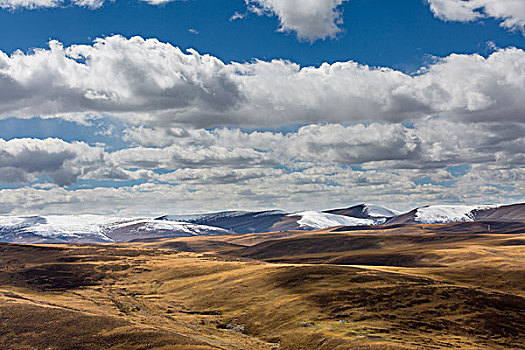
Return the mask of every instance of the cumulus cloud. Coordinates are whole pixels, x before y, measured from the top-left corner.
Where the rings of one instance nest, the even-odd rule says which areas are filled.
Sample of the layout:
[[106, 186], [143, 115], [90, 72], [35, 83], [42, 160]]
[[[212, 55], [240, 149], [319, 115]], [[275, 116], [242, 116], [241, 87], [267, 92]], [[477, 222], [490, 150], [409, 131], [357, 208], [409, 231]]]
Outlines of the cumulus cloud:
[[[496, 122], [461, 123], [440, 118], [429, 118], [409, 125], [380, 123], [347, 125], [333, 124], [311, 125], [300, 127], [296, 132], [247, 132], [237, 129], [218, 129], [210, 130], [151, 128], [141, 127], [128, 130], [128, 140], [155, 146], [154, 142], [176, 144], [183, 148], [198, 145], [205, 148], [224, 147], [240, 150], [255, 149], [261, 155], [276, 161], [280, 166], [262, 165], [237, 170], [235, 163], [224, 163], [224, 166], [210, 167], [206, 160], [200, 167], [196, 161], [191, 168], [178, 169], [155, 177], [158, 181], [174, 184], [191, 185], [196, 194], [192, 194], [193, 199], [198, 200], [200, 190], [227, 192], [226, 187], [233, 191], [227, 194], [232, 203], [246, 202], [252, 208], [264, 203], [290, 209], [293, 197], [297, 206], [306, 208], [313, 203], [306, 198], [307, 194], [319, 199], [318, 208], [340, 205], [327, 199], [344, 205], [357, 199], [388, 204], [420, 205], [424, 203], [439, 203], [506, 202], [510, 196], [522, 196], [518, 190], [524, 186], [525, 142], [525, 127], [522, 123]], [[458, 174], [450, 168], [459, 167], [466, 171]], [[159, 151], [169, 147], [159, 146]], [[235, 184], [235, 188], [227, 186]]]
[[[153, 215], [185, 213], [232, 209], [257, 209], [280, 208], [285, 210], [320, 209], [345, 206], [362, 201], [376, 203], [403, 210], [417, 205], [437, 203], [485, 203], [489, 202], [508, 203], [523, 195], [521, 189], [525, 184], [525, 169], [503, 170], [477, 169], [471, 174], [459, 178], [456, 185], [450, 186], [430, 183], [416, 184], [410, 173], [377, 170], [359, 171], [346, 168], [330, 174], [331, 168], [313, 167], [309, 171], [289, 173], [276, 171], [264, 176], [260, 174], [211, 169], [186, 171], [173, 175], [173, 183], [147, 183], [133, 186], [114, 188], [88, 188], [73, 191], [58, 187], [44, 188], [40, 186], [0, 190], [0, 214], [90, 213], [133, 215], [146, 214]], [[503, 181], [503, 186], [488, 181], [503, 180], [512, 181], [512, 187]]]
[[176, 1], [178, 0], [140, 0], [152, 5], [162, 5], [171, 2]]
[[247, 114], [263, 119], [263, 113], [274, 117], [274, 123], [282, 122], [347, 122], [365, 120], [401, 121], [408, 119], [419, 119], [431, 115], [447, 116], [459, 120], [492, 120], [495, 114], [507, 119], [523, 120], [523, 109], [519, 102], [519, 96], [525, 92], [525, 51], [514, 48], [497, 51], [487, 58], [476, 55], [451, 55], [421, 69], [418, 74], [409, 75], [391, 69], [370, 67], [351, 62], [324, 64], [317, 68], [311, 67], [302, 68], [295, 64], [283, 61], [259, 62], [237, 67], [245, 73], [241, 83], [250, 103], [246, 106]]
[[48, 8], [66, 6], [78, 6], [88, 8], [93, 10], [100, 8], [104, 4], [105, 0], [67, 0], [69, 1], [61, 0], [0, 0], [0, 8], [12, 10], [23, 8], [28, 9]]
[[[348, 125], [334, 124], [308, 125], [289, 133], [252, 131], [225, 128], [209, 130], [199, 129], [132, 128], [128, 133], [128, 141], [136, 145], [113, 151], [104, 150], [103, 146], [91, 146], [81, 142], [67, 142], [56, 139], [16, 139], [0, 142], [0, 176], [4, 182], [23, 183], [46, 181], [44, 175], [60, 186], [67, 186], [79, 180], [139, 180], [153, 184], [163, 183], [210, 186], [240, 183], [251, 184], [246, 190], [254, 191], [273, 186], [292, 184], [298, 188], [334, 185], [368, 186], [372, 184], [388, 187], [391, 175], [396, 174], [408, 183], [423, 179], [432, 183], [453, 182], [475, 171], [481, 174], [476, 180], [487, 179], [485, 183], [510, 183], [517, 169], [522, 169], [525, 162], [525, 124], [517, 122], [460, 123], [440, 118], [432, 118], [407, 125], [392, 123], [377, 123]], [[451, 166], [465, 169], [464, 173], [453, 173]], [[518, 178], [510, 187], [519, 187], [523, 179]]]
[[[146, 134], [150, 144], [154, 134], [169, 141], [167, 146], [135, 146], [112, 152], [82, 143], [57, 140], [16, 139], [0, 143], [0, 176], [3, 181], [24, 182], [34, 181], [36, 176], [46, 175], [62, 187], [80, 178], [87, 184], [94, 180], [141, 180], [139, 185], [98, 188], [91, 186], [74, 190], [42, 183], [42, 179], [29, 187], [0, 190], [0, 214], [58, 213], [118, 213], [124, 215], [201, 212], [210, 210], [282, 208], [286, 210], [321, 209], [347, 205], [363, 201], [380, 203], [398, 209], [407, 209], [411, 206], [435, 203], [507, 202], [523, 197], [522, 189], [525, 185], [525, 132], [523, 124], [499, 122], [461, 124], [434, 117], [408, 125], [378, 123], [349, 125], [329, 124], [304, 126], [293, 132], [248, 132], [237, 129], [173, 129], [168, 132], [164, 127], [131, 134], [136, 137]], [[455, 165], [465, 170], [459, 173], [449, 170]]]
[[1, 112], [18, 115], [70, 113], [74, 112], [101, 111], [118, 113], [134, 111], [145, 112], [160, 110], [166, 113], [179, 112], [199, 106], [201, 110], [224, 111], [237, 104], [239, 97], [238, 89], [224, 71], [225, 65], [217, 59], [208, 55], [201, 55], [190, 49], [188, 54], [182, 53], [180, 49], [153, 39], [145, 40], [136, 36], [128, 40], [118, 36], [96, 40], [93, 46], [75, 45], [66, 49], [58, 42], [51, 40], [49, 50], [39, 50], [26, 54], [18, 51], [9, 57], [4, 54], [0, 56], [0, 91], [11, 91], [2, 100]]
[[[22, 9], [29, 9], [31, 10], [43, 8], [51, 8], [58, 7], [77, 6], [87, 8], [93, 10], [97, 9], [103, 6], [106, 0], [0, 0], [0, 8], [11, 10]], [[178, 1], [180, 0], [139, 0], [155, 6], [162, 5], [171, 2]], [[108, 0], [113, 1], [115, 0]]]
[[179, 169], [175, 171], [157, 176], [157, 179], [163, 182], [176, 183], [184, 182], [186, 183], [213, 184], [239, 184], [249, 180], [279, 176], [283, 174], [283, 170], [268, 168], [260, 168], [238, 169], [219, 167], [212, 168], [200, 168], [196, 169], [192, 168]]
[[184, 51], [155, 39], [112, 37], [97, 39], [93, 45], [75, 45], [65, 48], [59, 42], [51, 41], [49, 49], [39, 49], [26, 53], [18, 51], [9, 56], [0, 52], [0, 117], [55, 116], [67, 118], [89, 114], [106, 114], [124, 119], [129, 123], [174, 127], [259, 126], [275, 126], [295, 123], [304, 124], [323, 122], [348, 123], [366, 120], [396, 122], [438, 115], [458, 120], [491, 121], [496, 115], [509, 120], [522, 121], [525, 110], [520, 97], [525, 95], [525, 51], [515, 48], [501, 49], [486, 58], [478, 55], [452, 55], [439, 59], [412, 76], [392, 69], [365, 66], [352, 61], [324, 64], [319, 67], [301, 67], [297, 64], [281, 60], [226, 64], [213, 56], [200, 54], [193, 50]]
[[469, 22], [488, 17], [491, 17], [501, 21], [501, 26], [511, 30], [520, 30], [525, 36], [525, 2], [518, 0], [426, 0], [429, 2], [431, 11], [440, 19], [451, 21]]
[[50, 7], [57, 7], [62, 2], [59, 0], [0, 0], [0, 7], [6, 9], [26, 8], [30, 9]]
[[43, 140], [35, 139], [15, 139], [7, 141], [0, 139], [0, 171], [1, 177], [4, 182], [21, 183], [25, 183], [34, 179], [38, 175], [47, 175], [57, 184], [61, 186], [68, 185], [76, 182], [78, 177], [88, 172], [93, 168], [104, 165], [104, 154], [103, 149], [96, 147], [92, 147], [82, 142], [68, 143], [58, 139], [47, 139]]
[[[212, 149], [229, 150], [230, 154], [254, 155], [249, 161], [243, 161], [248, 165], [258, 164], [268, 166], [273, 164], [268, 160], [273, 160], [279, 164], [291, 168], [303, 168], [320, 164], [341, 166], [362, 165], [368, 168], [395, 169], [436, 169], [463, 164], [498, 164], [502, 166], [518, 166], [525, 163], [525, 124], [517, 122], [492, 122], [460, 123], [441, 118], [430, 118], [407, 125], [392, 123], [378, 123], [349, 125], [333, 124], [309, 125], [301, 127], [295, 132], [288, 133], [255, 131], [251, 132], [228, 128], [210, 130], [150, 128], [141, 127], [128, 130], [128, 141], [150, 145], [116, 153], [129, 154], [115, 164], [122, 165], [125, 159], [137, 160], [142, 158], [155, 159], [154, 153], [169, 150], [168, 154], [185, 154], [182, 150], [189, 150], [188, 157], [194, 154], [192, 163], [186, 160], [181, 164], [197, 166], [203, 166], [209, 162], [198, 153], [213, 154]], [[135, 151], [144, 150], [146, 155], [140, 156]], [[175, 158], [171, 155], [165, 161], [173, 162]], [[256, 153], [250, 153], [246, 150], [256, 150]], [[163, 147], [166, 143], [175, 145]]]
[[182, 168], [203, 168], [221, 166], [228, 166], [236, 168], [241, 168], [278, 165], [277, 163], [266, 154], [253, 148], [231, 147], [213, 145], [205, 146], [183, 145], [179, 144], [161, 148], [148, 148], [144, 147], [130, 148], [117, 151], [111, 154], [111, 158], [114, 164], [119, 166], [132, 168], [136, 167], [153, 168], [173, 169]]
[[[49, 48], [10, 54], [0, 53], [0, 117], [54, 116], [85, 121], [86, 115], [119, 122], [126, 130], [118, 150], [83, 143], [58, 140], [14, 139], [0, 142], [0, 177], [4, 182], [33, 183], [32, 187], [0, 191], [0, 212], [9, 213], [42, 209], [64, 213], [71, 208], [86, 212], [112, 212], [124, 202], [131, 214], [163, 211], [180, 212], [248, 208], [319, 209], [363, 201], [405, 205], [441, 202], [505, 202], [523, 195], [519, 190], [525, 187], [525, 108], [521, 102], [525, 92], [525, 51], [515, 48], [500, 49], [486, 58], [478, 55], [452, 55], [436, 60], [413, 75], [386, 68], [365, 66], [351, 61], [307, 67], [281, 60], [227, 64], [212, 56], [179, 49], [157, 40], [115, 36], [96, 40], [94, 44], [65, 47], [53, 40]], [[91, 188], [100, 180], [133, 180], [141, 185], [113, 188]], [[290, 131], [247, 131], [241, 127], [277, 127], [290, 124], [304, 125]], [[66, 188], [79, 179], [83, 180], [80, 191]], [[58, 186], [42, 184], [47, 179]], [[451, 167], [458, 167], [464, 171], [455, 172]]]
[[342, 24], [342, 13], [341, 6], [344, 0], [245, 0], [249, 10], [260, 15], [276, 15], [279, 19], [281, 26], [279, 30], [286, 32], [295, 32], [299, 39], [306, 40], [312, 42], [320, 39], [335, 38], [337, 34], [341, 32], [340, 24]]

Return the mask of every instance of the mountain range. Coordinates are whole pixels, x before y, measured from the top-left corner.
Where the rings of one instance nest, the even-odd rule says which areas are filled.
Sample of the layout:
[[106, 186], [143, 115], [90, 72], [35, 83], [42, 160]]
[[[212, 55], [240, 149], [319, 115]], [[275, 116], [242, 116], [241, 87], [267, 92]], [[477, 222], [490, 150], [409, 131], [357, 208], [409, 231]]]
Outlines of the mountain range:
[[508, 205], [436, 205], [417, 208], [405, 213], [400, 213], [377, 205], [361, 204], [345, 208], [322, 211], [308, 211], [289, 213], [280, 210], [260, 211], [229, 211], [190, 215], [167, 215], [145, 218], [128, 218], [112, 216], [82, 215], [16, 216], [0, 216], [0, 242], [19, 243], [106, 243], [140, 241], [145, 241], [158, 238], [206, 235], [223, 235], [272, 232], [276, 231], [315, 230], [338, 226], [343, 227], [390, 225], [401, 225], [414, 223], [425, 224], [436, 224], [479, 221], [488, 222], [502, 222], [525, 221], [525, 203]]

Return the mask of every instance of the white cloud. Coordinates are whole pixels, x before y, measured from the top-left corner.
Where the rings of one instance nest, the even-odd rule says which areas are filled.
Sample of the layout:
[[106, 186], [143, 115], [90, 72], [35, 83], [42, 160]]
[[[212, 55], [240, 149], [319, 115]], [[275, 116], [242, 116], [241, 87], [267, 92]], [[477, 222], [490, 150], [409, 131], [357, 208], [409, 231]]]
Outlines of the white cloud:
[[111, 160], [111, 154], [106, 152], [102, 146], [91, 146], [83, 142], [66, 142], [62, 140], [49, 138], [45, 139], [18, 138], [7, 141], [0, 138], [0, 178], [2, 182], [21, 184], [26, 184], [32, 181], [47, 181], [41, 176], [46, 176], [54, 183], [60, 186], [66, 186], [76, 183], [78, 179], [91, 180], [127, 180], [150, 179], [154, 177], [154, 172], [147, 169], [135, 169], [130, 170], [116, 165]]
[[13, 10], [19, 8], [35, 9], [37, 8], [58, 7], [62, 2], [62, 0], [0, 0], [0, 8], [8, 9]]
[[105, 0], [72, 0], [72, 3], [77, 6], [84, 7], [86, 7], [90, 9], [97, 9], [103, 6]]
[[[73, 191], [58, 187], [9, 189], [0, 190], [0, 212], [5, 214], [94, 213], [133, 215], [149, 214], [154, 215], [199, 212], [230, 209], [259, 209], [280, 208], [286, 210], [320, 209], [347, 206], [353, 203], [366, 202], [378, 203], [398, 209], [408, 209], [412, 206], [436, 203], [506, 203], [514, 201], [509, 196], [523, 196], [521, 189], [525, 184], [525, 169], [499, 170], [474, 171], [473, 175], [461, 177], [455, 186], [448, 187], [436, 184], [415, 185], [409, 173], [370, 170], [365, 172], [339, 168], [336, 174], [326, 171], [334, 169], [318, 167], [302, 173], [298, 172], [289, 173], [267, 170], [268, 174], [257, 174], [253, 171], [234, 171], [222, 169], [192, 170], [174, 174], [174, 183], [165, 184], [151, 183], [127, 187], [82, 189]], [[512, 181], [514, 188], [498, 187], [486, 182], [500, 179]]]
[[152, 5], [162, 5], [171, 2], [176, 1], [178, 0], [140, 0]]
[[65, 48], [58, 42], [52, 41], [49, 49], [39, 49], [28, 53], [16, 52], [10, 56], [0, 52], [0, 117], [56, 116], [71, 119], [74, 115], [105, 114], [121, 118], [138, 125], [161, 125], [167, 128], [186, 126], [203, 127], [226, 126], [277, 126], [295, 123], [306, 124], [322, 122], [343, 123], [359, 122], [364, 120], [397, 122], [410, 119], [421, 119], [433, 115], [440, 115], [451, 119], [485, 121], [494, 120], [494, 116], [508, 120], [523, 121], [525, 107], [521, 102], [521, 96], [525, 95], [525, 51], [515, 48], [501, 49], [486, 58], [478, 55], [452, 55], [439, 59], [413, 76], [391, 69], [365, 66], [351, 61], [324, 64], [319, 67], [303, 67], [291, 62], [278, 60], [226, 64], [213, 56], [200, 54], [193, 50], [184, 53], [180, 49], [153, 39], [145, 40], [139, 37], [128, 39], [119, 36], [97, 39], [93, 45], [76, 45]]
[[241, 19], [243, 19], [247, 16], [246, 15], [245, 13], [240, 13], [236, 11], [230, 18], [230, 19], [228, 20], [233, 21]]
[[[521, 102], [525, 92], [525, 51], [515, 48], [501, 49], [486, 58], [476, 55], [452, 55], [439, 59], [412, 76], [392, 69], [363, 66], [350, 61], [305, 68], [283, 60], [226, 64], [215, 57], [190, 50], [186, 52], [156, 40], [115, 36], [97, 40], [94, 44], [65, 47], [53, 40], [49, 48], [9, 55], [0, 52], [0, 117], [56, 116], [84, 121], [90, 116], [122, 119], [127, 128], [124, 139], [133, 145], [116, 151], [105, 150], [103, 146], [57, 140], [16, 139], [0, 142], [0, 178], [4, 181], [24, 184], [46, 176], [61, 187], [79, 180], [140, 180], [141, 185], [117, 188], [88, 188], [75, 191], [39, 183], [33, 187], [0, 191], [0, 213], [44, 210], [48, 212], [111, 212], [126, 206], [128, 214], [279, 207], [289, 210], [319, 209], [365, 201], [395, 206], [442, 202], [507, 202], [524, 194], [519, 191], [525, 187], [525, 107]], [[277, 127], [289, 124], [305, 125], [291, 132], [244, 131], [238, 127]], [[454, 175], [449, 166], [465, 167], [466, 174]]]
[[[135, 128], [128, 134], [128, 140], [139, 144], [145, 141], [149, 146], [134, 146], [110, 152], [99, 146], [92, 146], [79, 142], [68, 143], [57, 139], [15, 139], [8, 141], [0, 140], [0, 176], [4, 182], [27, 183], [45, 175], [60, 186], [70, 185], [79, 179], [86, 180], [143, 180], [154, 184], [160, 182], [197, 184], [203, 187], [229, 183], [260, 181], [252, 184], [251, 191], [261, 190], [271, 180], [277, 185], [294, 184], [299, 187], [309, 185], [323, 186], [347, 180], [348, 169], [357, 166], [365, 170], [352, 172], [353, 187], [374, 183], [388, 186], [388, 177], [394, 174], [403, 175], [408, 182], [427, 177], [436, 182], [457, 180], [447, 168], [454, 166], [464, 166], [468, 174], [471, 169], [484, 170], [484, 178], [491, 174], [496, 182], [503, 179], [499, 174], [522, 167], [525, 162], [525, 125], [521, 123], [498, 122], [478, 123], [459, 123], [443, 119], [429, 119], [415, 122], [412, 126], [380, 123], [345, 125], [335, 124], [309, 125], [285, 134], [278, 132], [247, 132], [237, 129], [191, 129]], [[162, 145], [151, 144], [154, 139], [161, 140]], [[520, 181], [510, 186], [519, 186]]]
[[2, 93], [0, 110], [2, 114], [23, 116], [36, 114], [45, 115], [93, 111], [98, 112], [124, 113], [134, 111], [142, 112], [145, 119], [150, 112], [162, 112], [172, 117], [179, 113], [196, 109], [222, 112], [237, 104], [239, 97], [238, 89], [225, 70], [225, 64], [210, 55], [200, 55], [191, 49], [187, 55], [169, 44], [161, 43], [154, 39], [145, 40], [138, 37], [127, 39], [117, 36], [103, 39], [98, 39], [93, 46], [77, 45], [65, 49], [59, 42], [51, 41], [49, 50], [37, 50], [27, 54], [17, 51], [10, 57], [4, 54], [0, 55], [0, 89]]
[[[34, 9], [76, 6], [83, 7], [91, 10], [95, 10], [103, 6], [107, 2], [111, 2], [116, 0], [0, 0], [0, 8], [11, 10], [24, 9], [34, 10]], [[182, 0], [138, 0], [153, 6], [159, 6], [171, 2], [180, 1]]]
[[342, 31], [339, 26], [342, 22], [342, 13], [341, 6], [344, 0], [245, 0], [249, 10], [260, 15], [276, 15], [279, 19], [281, 26], [279, 31], [293, 32], [297, 33], [298, 38], [312, 42], [319, 39], [334, 38]]
[[170, 173], [163, 174], [156, 177], [159, 181], [173, 183], [178, 183], [182, 182], [189, 183], [199, 183], [204, 185], [211, 184], [239, 184], [253, 179], [266, 178], [273, 176], [279, 176], [283, 174], [282, 170], [267, 168], [231, 169], [233, 168], [215, 167], [213, 168], [203, 168], [193, 169], [187, 168], [183, 169], [179, 169]]
[[437, 18], [450, 21], [469, 22], [488, 17], [491, 17], [501, 21], [501, 26], [511, 30], [518, 30], [525, 34], [525, 2], [521, 0], [428, 0], [431, 10]]
[[474, 2], [461, 0], [460, 1], [452, 0], [428, 0], [431, 10], [434, 14], [437, 17], [444, 20], [455, 21], [461, 21], [466, 22], [476, 20], [483, 16], [480, 12], [475, 11], [476, 8]]
[[[363, 165], [371, 169], [435, 169], [464, 164], [497, 164], [501, 166], [518, 166], [525, 163], [525, 127], [524, 123], [498, 122], [489, 122], [461, 123], [440, 118], [431, 118], [413, 123], [410, 127], [392, 123], [372, 123], [367, 125], [359, 124], [345, 126], [338, 124], [310, 125], [301, 127], [296, 131], [285, 134], [278, 132], [244, 132], [238, 129], [192, 130], [138, 127], [128, 130], [128, 141], [151, 146], [116, 152], [120, 160], [114, 160], [115, 165], [126, 166], [127, 158], [132, 162], [137, 162], [141, 159], [147, 159], [165, 167], [168, 161], [173, 166], [177, 164], [192, 164], [192, 167], [200, 167], [221, 162], [235, 167], [242, 163], [248, 166], [273, 166], [272, 161], [290, 168], [302, 168], [323, 165], [347, 166], [352, 165]], [[240, 162], [233, 161], [236, 154], [244, 154], [247, 158]], [[222, 158], [213, 157], [205, 159], [201, 154], [223, 154]], [[162, 161], [156, 160], [157, 154], [170, 154]], [[176, 163], [177, 158], [185, 160], [181, 163]], [[162, 148], [166, 143], [172, 146]], [[219, 148], [219, 152], [212, 151]]]
[[147, 148], [143, 147], [131, 148], [117, 151], [111, 154], [112, 162], [118, 166], [132, 168], [138, 167], [149, 168], [163, 168], [167, 169], [188, 168], [204, 168], [222, 166], [228, 166], [236, 168], [244, 168], [264, 166], [273, 166], [278, 164], [266, 154], [252, 148], [232, 147], [222, 146], [216, 145], [200, 146], [185, 144], [178, 144], [162, 148]]
[[238, 69], [245, 73], [241, 81], [241, 91], [245, 91], [246, 100], [252, 102], [245, 105], [245, 115], [267, 120], [273, 118], [273, 122], [303, 123], [324, 121], [333, 122], [346, 122], [368, 120], [400, 121], [410, 119], [417, 119], [436, 114], [460, 120], [493, 120], [495, 114], [506, 119], [523, 120], [524, 108], [519, 102], [519, 96], [525, 93], [525, 51], [514, 48], [497, 51], [487, 58], [476, 55], [453, 55], [438, 60], [428, 67], [423, 68], [416, 76], [389, 69], [363, 66], [353, 62], [343, 62], [323, 65], [318, 68], [308, 67], [302, 68], [292, 63], [280, 61], [264, 62], [260, 61], [250, 65], [239, 65]]
[[[194, 130], [172, 129], [168, 135], [165, 128], [148, 130], [148, 143], [156, 132], [159, 138], [165, 137], [171, 145], [160, 147], [135, 147], [111, 152], [79, 142], [70, 143], [55, 139], [17, 139], [0, 142], [0, 178], [18, 183], [34, 180], [35, 176], [46, 175], [61, 186], [79, 179], [84, 180], [82, 187], [91, 180], [136, 180], [147, 181], [140, 185], [115, 188], [88, 188], [71, 190], [39, 182], [31, 187], [0, 190], [0, 213], [20, 214], [49, 213], [118, 213], [125, 215], [199, 212], [212, 210], [281, 208], [287, 210], [322, 209], [348, 205], [362, 201], [379, 203], [399, 209], [406, 209], [410, 206], [435, 203], [466, 203], [509, 202], [523, 195], [522, 190], [525, 186], [525, 125], [518, 123], [495, 122], [487, 123], [458, 123], [440, 119], [421, 120], [410, 127], [397, 124], [374, 123], [367, 125], [310, 125], [285, 134], [278, 132], [247, 132], [237, 129]], [[465, 174], [452, 174], [448, 166], [464, 165]]]
[[104, 4], [105, 0], [72, 0], [68, 1], [62, 0], [0, 0], [0, 8], [12, 10], [23, 8], [28, 9], [50, 8], [70, 5], [83, 7], [88, 8], [93, 10], [100, 8]]
[[35, 175], [46, 175], [59, 185], [68, 185], [76, 182], [77, 178], [85, 174], [91, 170], [104, 165], [104, 153], [103, 149], [96, 147], [92, 147], [82, 142], [68, 143], [58, 139], [47, 139], [43, 140], [35, 139], [15, 139], [7, 141], [0, 139], [0, 173], [3, 182], [11, 182], [24, 183], [35, 179]]

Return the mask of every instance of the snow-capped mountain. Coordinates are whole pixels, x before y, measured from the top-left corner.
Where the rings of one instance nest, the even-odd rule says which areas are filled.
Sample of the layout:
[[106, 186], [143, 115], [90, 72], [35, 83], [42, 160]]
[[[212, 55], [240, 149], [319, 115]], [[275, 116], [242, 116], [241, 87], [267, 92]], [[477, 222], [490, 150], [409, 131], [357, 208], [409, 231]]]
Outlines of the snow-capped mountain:
[[414, 221], [421, 223], [440, 223], [463, 222], [475, 221], [475, 212], [495, 208], [498, 206], [476, 206], [454, 205], [436, 205], [419, 208], [416, 210]]
[[238, 211], [229, 211], [205, 214], [187, 215], [168, 215], [157, 218], [160, 220], [177, 220], [199, 224], [219, 227], [233, 231], [240, 234], [257, 232], [258, 233], [289, 230], [314, 230], [343, 225], [346, 226], [355, 226], [379, 224], [383, 222], [388, 218], [396, 215], [397, 213], [391, 210], [375, 205], [362, 204], [357, 206], [343, 209], [336, 209], [322, 212], [320, 211], [307, 211], [296, 213], [287, 213], [280, 210], [260, 211], [256, 212]]
[[54, 242], [87, 243], [121, 242], [158, 237], [171, 237], [216, 234], [229, 234], [233, 232], [220, 228], [190, 223], [171, 221], [160, 221], [148, 218], [125, 218], [108, 216], [86, 215], [51, 215], [49, 216], [32, 216], [22, 217], [0, 216], [0, 241], [5, 242], [30, 243], [43, 242], [49, 243]]
[[525, 204], [515, 204], [513, 205], [475, 205], [471, 206], [463, 205], [434, 205], [417, 208], [407, 213], [393, 217], [387, 220], [386, 224], [420, 223], [425, 224], [433, 224], [462, 222], [485, 221], [525, 221]]
[[245, 233], [257, 233], [292, 229], [296, 229], [299, 227], [285, 217], [289, 214], [280, 210], [271, 210], [269, 211], [258, 211], [254, 212], [244, 211], [229, 211], [213, 213], [190, 215], [168, 215], [157, 218], [159, 220], [180, 220], [201, 225], [205, 225], [223, 228], [240, 234]]
[[480, 210], [474, 211], [474, 215], [477, 221], [525, 221], [525, 203], [521, 203], [519, 204], [506, 205], [500, 206], [496, 206], [490, 209]]
[[225, 212], [208, 213], [200, 214], [178, 215], [167, 215], [157, 218], [157, 220], [184, 221], [182, 222], [210, 221], [216, 221], [224, 219], [228, 219], [243, 216], [251, 212], [245, 211], [223, 211]]
[[306, 211], [295, 213], [288, 213], [278, 210], [252, 212], [246, 211], [232, 211], [192, 215], [169, 215], [156, 218], [127, 218], [112, 216], [82, 215], [16, 216], [0, 216], [0, 242], [27, 243], [113, 243], [169, 237], [236, 234], [294, 230], [316, 230], [336, 226], [348, 226], [404, 224], [409, 223], [433, 224], [480, 221], [525, 221], [525, 204], [503, 205], [435, 205], [418, 208], [406, 213], [397, 215], [394, 211], [374, 205], [362, 204], [353, 207], [323, 211]]
[[353, 226], [372, 225], [379, 224], [385, 221], [385, 219], [365, 219], [352, 217], [343, 215], [333, 214], [315, 211], [305, 211], [305, 212], [290, 214], [287, 216], [294, 217], [298, 217], [297, 223], [301, 229], [322, 229], [335, 226]]
[[365, 212], [369, 217], [378, 218], [384, 217], [385, 218], [392, 217], [400, 214], [400, 212], [380, 206], [371, 204], [363, 204]]
[[360, 204], [347, 208], [339, 209], [335, 209], [324, 211], [325, 213], [341, 215], [358, 218], [367, 219], [371, 219], [388, 218], [393, 217], [400, 214], [399, 212], [380, 206], [371, 204]]

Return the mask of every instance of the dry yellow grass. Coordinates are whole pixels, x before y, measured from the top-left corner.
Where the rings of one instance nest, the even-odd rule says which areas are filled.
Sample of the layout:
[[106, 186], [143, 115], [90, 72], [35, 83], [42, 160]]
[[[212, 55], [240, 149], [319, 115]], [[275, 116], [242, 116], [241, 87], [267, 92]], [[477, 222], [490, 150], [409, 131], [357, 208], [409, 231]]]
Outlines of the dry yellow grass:
[[171, 239], [117, 246], [60, 246], [0, 245], [0, 349], [367, 349], [525, 349], [525, 267], [523, 234], [503, 232], [487, 234], [449, 231], [458, 229], [451, 226], [412, 225], [407, 227], [378, 231], [335, 232], [331, 231], [275, 233], [258, 236], [254, 235]]

